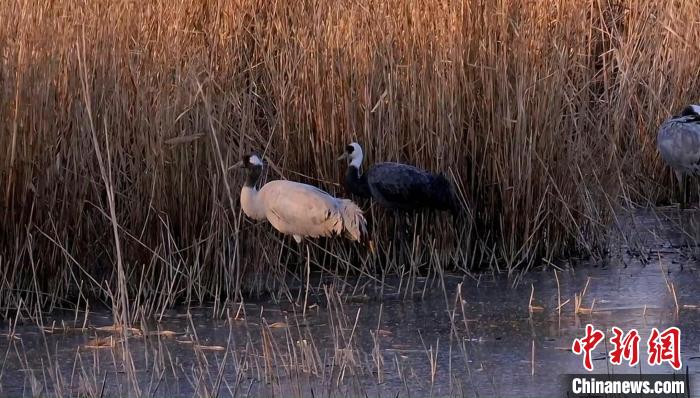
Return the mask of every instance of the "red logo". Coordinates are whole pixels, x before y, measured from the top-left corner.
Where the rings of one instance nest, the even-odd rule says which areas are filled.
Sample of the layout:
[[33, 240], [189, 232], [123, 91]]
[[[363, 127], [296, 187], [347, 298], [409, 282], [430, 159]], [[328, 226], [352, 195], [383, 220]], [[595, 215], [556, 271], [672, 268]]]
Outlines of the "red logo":
[[[656, 328], [651, 329], [651, 334], [647, 342], [648, 364], [652, 366], [660, 365], [665, 362], [671, 365], [676, 371], [682, 367], [680, 352], [680, 340], [681, 332], [678, 327], [671, 327], [661, 332]], [[630, 367], [639, 364], [639, 351], [640, 335], [636, 329], [631, 329], [626, 335], [619, 327], [611, 327], [613, 335], [610, 339], [613, 348], [609, 353], [610, 363], [614, 365], [621, 365], [623, 361], [627, 361]], [[585, 337], [573, 340], [572, 351], [577, 355], [583, 355], [583, 364], [586, 370], [593, 371], [591, 353], [599, 343], [605, 339], [605, 333], [595, 329], [593, 325], [587, 323]]]
[[614, 326], [612, 329], [614, 335], [610, 340], [613, 346], [613, 349], [610, 353], [610, 362], [614, 365], [620, 365], [623, 359], [628, 361], [630, 367], [635, 366], [639, 361], [639, 343], [640, 339], [638, 331], [636, 329], [632, 329], [625, 335], [622, 330]]
[[680, 338], [681, 332], [679, 328], [675, 327], [671, 327], [660, 333], [657, 328], [653, 328], [647, 343], [648, 345], [648, 364], [651, 366], [659, 365], [665, 362], [669, 363], [675, 370], [681, 369], [680, 348]]
[[586, 327], [586, 334], [584, 338], [574, 340], [572, 347], [573, 352], [578, 355], [584, 354], [583, 365], [589, 371], [593, 370], [591, 355], [591, 351], [603, 340], [605, 336], [603, 332], [597, 330], [589, 323]]

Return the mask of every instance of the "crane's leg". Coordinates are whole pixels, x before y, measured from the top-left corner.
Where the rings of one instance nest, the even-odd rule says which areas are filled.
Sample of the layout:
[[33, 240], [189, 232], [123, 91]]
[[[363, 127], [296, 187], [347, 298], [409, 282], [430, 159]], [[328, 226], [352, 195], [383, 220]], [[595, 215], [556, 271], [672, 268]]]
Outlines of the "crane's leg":
[[409, 218], [410, 217], [409, 213], [404, 211], [399, 212], [400, 221], [399, 225], [400, 231], [398, 246], [400, 249], [401, 261], [406, 261], [411, 245], [411, 240], [409, 234], [410, 223]]
[[403, 258], [403, 242], [405, 238], [405, 219], [404, 221], [405, 214], [399, 209], [392, 209], [392, 215], [394, 223], [393, 231], [391, 233], [391, 253], [394, 263], [397, 267], [397, 272], [399, 272], [398, 266], [399, 266]]
[[293, 235], [293, 237], [297, 244], [297, 250], [298, 248], [297, 257], [297, 263], [298, 269], [302, 269], [305, 260], [304, 256], [302, 252], [303, 248], [304, 248], [303, 239], [301, 236], [297, 235]]
[[[301, 302], [301, 292], [304, 291], [304, 298], [302, 310], [304, 316], [305, 316], [308, 303], [308, 299], [310, 288], [310, 251], [308, 243], [304, 243], [302, 237], [297, 235], [293, 236], [297, 243], [298, 253], [298, 270], [305, 270], [306, 282], [305, 287], [301, 289], [297, 298], [297, 303]], [[303, 274], [300, 280], [304, 280]], [[305, 250], [306, 255], [303, 254]]]
[[306, 280], [305, 293], [302, 314], [304, 318], [306, 314], [306, 310], [308, 306], [308, 299], [310, 288], [310, 257], [309, 246], [305, 244], [306, 248]]
[[698, 178], [698, 174], [693, 174], [692, 179], [692, 183], [695, 187], [698, 194], [698, 200], [699, 200], [698, 204], [698, 208], [700, 208], [700, 181]]
[[399, 236], [400, 224], [399, 220], [400, 214], [397, 210], [394, 210], [392, 215], [394, 220], [394, 225], [393, 232], [391, 238], [391, 242], [392, 240], [391, 246], [392, 256], [395, 264], [399, 264], [398, 263], [400, 259], [399, 254], [400, 241]]
[[686, 198], [685, 181], [683, 172], [679, 170], [674, 170], [675, 175], [679, 185], [679, 191], [680, 195], [679, 202], [681, 208], [685, 208], [686, 206]]
[[698, 208], [700, 208], [700, 179], [699, 179], [697, 174], [695, 175], [694, 176], [694, 184], [698, 193]]

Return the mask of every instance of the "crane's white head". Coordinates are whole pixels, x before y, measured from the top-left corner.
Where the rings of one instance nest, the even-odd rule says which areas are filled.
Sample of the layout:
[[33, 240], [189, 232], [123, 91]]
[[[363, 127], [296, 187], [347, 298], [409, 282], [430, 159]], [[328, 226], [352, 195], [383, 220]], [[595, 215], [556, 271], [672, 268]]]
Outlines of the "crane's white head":
[[247, 176], [244, 185], [244, 190], [247, 188], [255, 190], [255, 188], [262, 173], [263, 167], [263, 163], [260, 155], [254, 152], [243, 156], [240, 161], [235, 164], [232, 168], [242, 168], [246, 169]]
[[683, 110], [680, 116], [696, 116], [700, 115], [700, 105], [694, 104], [690, 104]]
[[349, 165], [357, 168], [358, 169], [360, 168], [363, 158], [363, 152], [361, 146], [357, 143], [353, 142], [345, 147], [344, 153], [337, 159], [339, 160], [348, 159]]
[[247, 159], [249, 164], [254, 167], [257, 166], [261, 166], [264, 164], [263, 163], [260, 157], [256, 154], [250, 154]]
[[244, 168], [248, 169], [253, 168], [260, 168], [263, 166], [263, 162], [261, 158], [258, 154], [254, 152], [243, 156], [240, 161], [233, 165], [232, 168]]

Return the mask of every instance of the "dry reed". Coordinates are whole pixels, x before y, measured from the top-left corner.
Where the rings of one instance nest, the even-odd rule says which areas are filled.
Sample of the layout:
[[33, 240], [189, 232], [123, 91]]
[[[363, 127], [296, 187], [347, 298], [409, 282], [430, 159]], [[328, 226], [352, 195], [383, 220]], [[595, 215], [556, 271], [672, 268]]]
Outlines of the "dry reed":
[[352, 139], [364, 144], [369, 161], [397, 160], [444, 172], [454, 180], [470, 216], [456, 227], [435, 227], [448, 221], [444, 216], [414, 217], [408, 248], [388, 247], [394, 232], [390, 213], [372, 209], [377, 258], [340, 243], [322, 241], [310, 251], [313, 261], [342, 276], [347, 270], [369, 273], [374, 267], [414, 276], [422, 266], [468, 270], [484, 266], [520, 273], [541, 261], [581, 250], [590, 253], [600, 247], [614, 203], [648, 203], [669, 198], [670, 177], [655, 153], [655, 130], [661, 119], [698, 96], [700, 89], [698, 47], [700, 10], [690, 2], [644, 1], [371, 1], [357, 3], [340, 0], [274, 2], [247, 0], [221, 2], [186, 0], [151, 2], [14, 0], [0, 4], [0, 284], [0, 310], [28, 306], [56, 308], [85, 297], [128, 297], [133, 315], [159, 312], [176, 302], [215, 299], [224, 305], [244, 293], [272, 287], [284, 277], [286, 253], [277, 234], [242, 217], [235, 199], [243, 177], [227, 170], [246, 150], [263, 150], [271, 165], [269, 176], [309, 181], [339, 195], [344, 166], [333, 160]]

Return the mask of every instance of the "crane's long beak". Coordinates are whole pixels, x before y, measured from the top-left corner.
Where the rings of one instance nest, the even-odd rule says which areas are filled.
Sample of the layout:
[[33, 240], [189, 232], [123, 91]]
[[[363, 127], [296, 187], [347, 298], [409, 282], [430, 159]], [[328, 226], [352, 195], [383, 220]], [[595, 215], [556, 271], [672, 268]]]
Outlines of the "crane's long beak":
[[347, 153], [343, 153], [342, 155], [337, 158], [337, 161], [341, 161], [342, 160], [347, 159], [348, 155]]
[[241, 160], [239, 160], [239, 161], [229, 168], [229, 170], [234, 169], [238, 169], [243, 167], [244, 166], [244, 162]]

